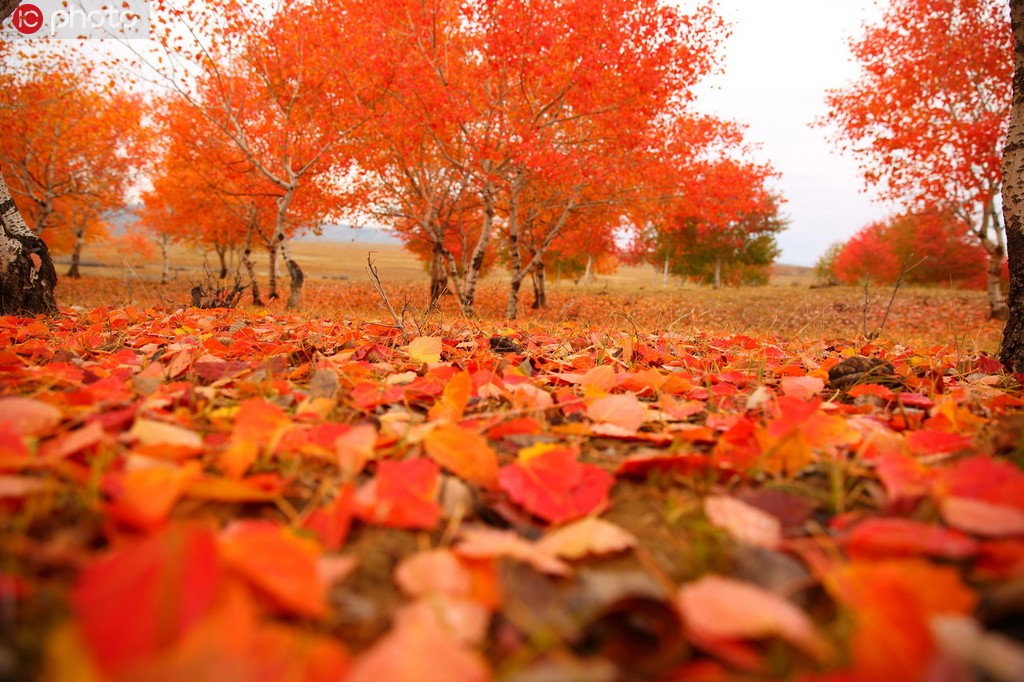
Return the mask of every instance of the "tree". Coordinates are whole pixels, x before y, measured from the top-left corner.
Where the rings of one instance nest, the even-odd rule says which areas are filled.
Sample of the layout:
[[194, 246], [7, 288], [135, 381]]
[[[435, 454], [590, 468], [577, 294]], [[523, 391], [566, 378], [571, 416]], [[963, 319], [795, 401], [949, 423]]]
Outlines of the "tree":
[[[389, 77], [388, 96], [380, 100], [367, 126], [389, 152], [359, 162], [378, 173], [399, 196], [386, 203], [399, 208], [407, 218], [401, 225], [428, 233], [425, 240], [439, 247], [465, 311], [471, 312], [482, 265], [496, 240], [503, 240], [511, 272], [508, 312], [514, 316], [519, 287], [543, 262], [547, 250], [590, 209], [630, 200], [631, 183], [643, 174], [636, 169], [650, 154], [657, 121], [678, 115], [692, 97], [692, 86], [711, 69], [722, 26], [707, 4], [688, 14], [655, 0], [544, 0], [456, 2], [450, 0], [373, 2], [350, 0], [343, 3], [350, 19], [357, 10], [360, 25], [371, 26], [379, 44], [366, 52]], [[444, 193], [461, 197], [459, 204], [474, 211], [479, 222], [465, 272], [459, 272], [445, 250], [439, 210], [456, 205]]]
[[895, 283], [901, 276], [906, 283], [924, 285], [948, 285], [985, 288], [986, 284], [987, 259], [984, 250], [965, 234], [963, 222], [947, 211], [932, 210], [900, 215], [867, 225], [844, 244], [834, 261], [833, 270], [840, 282], [853, 285], [868, 277], [879, 283]]
[[[291, 285], [286, 307], [293, 309], [301, 306], [304, 273], [289, 251], [289, 236], [293, 225], [318, 223], [331, 209], [325, 201], [312, 208], [317, 199], [325, 196], [329, 181], [342, 173], [345, 160], [338, 154], [340, 145], [365, 114], [350, 91], [342, 98], [328, 88], [336, 80], [344, 80], [364, 96], [371, 97], [373, 77], [360, 63], [364, 53], [357, 49], [360, 28], [344, 20], [323, 4], [295, 1], [274, 5], [227, 0], [210, 3], [193, 3], [182, 9], [159, 0], [156, 14], [169, 20], [156, 26], [155, 36], [163, 51], [160, 59], [148, 59], [147, 64], [156, 81], [172, 90], [200, 116], [217, 129], [226, 146], [221, 152], [239, 169], [253, 175], [257, 195], [272, 197], [276, 205], [272, 245], [274, 257], [280, 256], [288, 270]], [[305, 201], [308, 220], [295, 220], [295, 210]], [[272, 268], [271, 297], [276, 297], [276, 268]]]
[[817, 285], [822, 286], [833, 286], [838, 284], [838, 280], [835, 269], [836, 260], [844, 248], [845, 243], [840, 241], [834, 242], [827, 247], [825, 251], [817, 260], [813, 268]]
[[23, 206], [28, 224], [45, 239], [54, 252], [71, 252], [72, 260], [67, 276], [78, 277], [81, 252], [85, 243], [106, 237], [106, 216], [125, 205], [130, 184], [135, 177], [143, 135], [140, 123], [141, 99], [124, 91], [100, 85], [90, 78], [85, 66], [60, 53], [34, 52], [19, 58], [16, 72], [8, 74], [0, 98], [0, 118], [9, 134], [0, 139], [0, 161], [9, 172], [9, 189], [16, 198], [28, 200]]
[[836, 126], [835, 139], [858, 158], [868, 185], [876, 188], [881, 197], [901, 203], [910, 212], [926, 206], [947, 209], [963, 222], [966, 232], [985, 249], [988, 259], [987, 286], [991, 316], [1003, 318], [1007, 312], [1000, 285], [1005, 247], [996, 203], [1002, 180], [1000, 148], [1007, 126], [1010, 103], [1011, 39], [1004, 0], [894, 0], [878, 24], [867, 27], [863, 36], [851, 43], [852, 54], [861, 67], [860, 77], [846, 88], [831, 91], [827, 97], [830, 115], [819, 124]]
[[1003, 214], [1006, 227], [1007, 248], [1010, 278], [1008, 297], [1008, 318], [1004, 331], [1000, 359], [1007, 368], [1018, 373], [1024, 373], [1024, 0], [1010, 0], [1013, 48], [1012, 108], [1008, 134], [1003, 154], [1004, 183], [1002, 188]]
[[[31, 231], [16, 205], [0, 168], [0, 315], [24, 315], [55, 314], [57, 310], [54, 292], [57, 282], [56, 272], [47, 246], [44, 241]], [[4, 21], [19, 4], [19, 0], [0, 0], [0, 22]], [[0, 47], [0, 59], [4, 59], [9, 46]], [[0, 82], [0, 88], [6, 87], [6, 83]]]

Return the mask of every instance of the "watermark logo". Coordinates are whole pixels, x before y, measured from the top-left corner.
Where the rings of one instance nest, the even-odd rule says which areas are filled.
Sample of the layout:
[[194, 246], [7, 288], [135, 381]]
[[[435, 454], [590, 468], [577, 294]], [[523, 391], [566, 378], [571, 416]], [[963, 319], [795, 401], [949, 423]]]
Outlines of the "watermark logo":
[[0, 39], [144, 39], [150, 37], [150, 17], [148, 0], [113, 0], [109, 2], [102, 0], [33, 0], [20, 4], [0, 28]]

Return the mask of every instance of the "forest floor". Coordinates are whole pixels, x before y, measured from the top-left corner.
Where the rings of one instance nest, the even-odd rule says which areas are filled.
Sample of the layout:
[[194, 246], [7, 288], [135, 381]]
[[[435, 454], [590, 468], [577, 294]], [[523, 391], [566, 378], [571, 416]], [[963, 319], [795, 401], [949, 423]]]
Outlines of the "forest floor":
[[363, 277], [338, 280], [312, 266], [300, 315], [269, 307], [207, 310], [188, 308], [191, 270], [164, 287], [130, 269], [60, 284], [61, 318], [0, 323], [0, 679], [99, 680], [568, 680], [1019, 680], [1024, 669], [1024, 377], [1004, 373], [994, 357], [1000, 334], [979, 292], [924, 289], [891, 290], [809, 287], [794, 283], [745, 289], [662, 288], [650, 269], [641, 283], [554, 284], [548, 309], [506, 322], [501, 281], [484, 282], [476, 319], [465, 318], [451, 300], [424, 312], [425, 287], [382, 256], [377, 260], [396, 321]]

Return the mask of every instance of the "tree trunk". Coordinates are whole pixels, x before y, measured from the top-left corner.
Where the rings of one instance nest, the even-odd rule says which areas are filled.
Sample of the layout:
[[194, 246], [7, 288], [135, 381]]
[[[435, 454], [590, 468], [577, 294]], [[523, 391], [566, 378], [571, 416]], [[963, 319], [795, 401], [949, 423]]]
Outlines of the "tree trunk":
[[228, 275], [227, 253], [228, 247], [224, 244], [215, 244], [214, 248], [219, 260], [219, 279], [226, 279]]
[[161, 278], [160, 285], [165, 285], [169, 283], [170, 266], [169, 257], [169, 248], [170, 240], [168, 236], [165, 234], [160, 237], [161, 258], [162, 262]]
[[474, 306], [475, 292], [492, 234], [495, 214], [494, 199], [492, 189], [488, 184], [481, 193], [484, 211], [481, 233], [473, 252], [465, 277], [465, 283], [462, 295], [462, 308], [464, 313], [468, 315], [474, 315]]
[[1003, 173], [1002, 200], [1010, 281], [1007, 299], [1008, 317], [1004, 330], [1000, 358], [1004, 365], [1013, 372], [1024, 373], [1024, 0], [1010, 0], [1011, 23], [1014, 40], [1013, 96], [1009, 131], [1003, 155]]
[[713, 287], [716, 291], [722, 288], [722, 262], [720, 257], [715, 259]]
[[669, 257], [666, 255], [663, 266], [662, 277], [662, 288], [667, 288], [669, 280], [669, 268], [670, 264]]
[[254, 228], [251, 223], [246, 234], [246, 238], [242, 256], [244, 265], [249, 279], [252, 296], [253, 304], [262, 307], [264, 304], [261, 299], [255, 271], [255, 263], [252, 258], [252, 245]]
[[270, 247], [268, 251], [268, 265], [269, 269], [268, 296], [269, 300], [276, 300], [279, 296], [277, 290], [278, 266], [278, 257], [279, 245], [275, 242]]
[[593, 279], [592, 275], [593, 261], [593, 256], [588, 255], [586, 263], [585, 270], [583, 277], [583, 281], [584, 285], [588, 286], [592, 284]]
[[16, 206], [5, 181], [0, 172], [0, 315], [21, 315], [30, 316], [42, 314], [52, 315], [58, 313], [54, 294], [57, 278], [52, 259], [45, 243], [31, 231]]
[[80, 270], [81, 254], [84, 243], [84, 228], [80, 228], [75, 231], [75, 240], [71, 256], [71, 263], [66, 275], [69, 278], [77, 279], [81, 277]]
[[532, 273], [534, 293], [534, 300], [532, 304], [532, 309], [542, 309], [547, 307], [545, 266], [543, 261], [538, 261]]
[[297, 262], [291, 256], [287, 239], [283, 238], [281, 242], [281, 252], [288, 270], [290, 282], [289, 296], [286, 305], [286, 310], [297, 310], [301, 309], [302, 299], [302, 292], [304, 281], [304, 274]]
[[443, 243], [435, 241], [433, 247], [429, 270], [430, 278], [430, 300], [429, 307], [433, 308], [438, 305], [441, 297], [445, 294], [448, 289], [448, 274], [444, 256]]

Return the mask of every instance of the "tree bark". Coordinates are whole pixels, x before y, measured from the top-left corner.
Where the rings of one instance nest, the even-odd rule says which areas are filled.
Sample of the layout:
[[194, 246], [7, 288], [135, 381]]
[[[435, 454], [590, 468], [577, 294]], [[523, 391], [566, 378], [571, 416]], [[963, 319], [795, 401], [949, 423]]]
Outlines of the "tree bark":
[[1014, 40], [1013, 98], [1008, 136], [1003, 155], [1003, 174], [1002, 199], [1010, 282], [1007, 298], [1008, 316], [1004, 330], [1000, 358], [1003, 364], [1013, 372], [1024, 373], [1024, 0], [1010, 0], [1011, 22]]
[[0, 172], [0, 315], [17, 315], [32, 316], [42, 314], [53, 315], [58, 312], [54, 294], [57, 278], [53, 262], [46, 244], [31, 231], [16, 206], [5, 180]]
[[448, 274], [445, 260], [443, 242], [434, 241], [430, 265], [430, 301], [429, 306], [432, 308], [438, 305], [440, 299], [448, 289]]
[[542, 309], [547, 307], [545, 265], [543, 261], [538, 261], [532, 273], [534, 293], [534, 300], [532, 304], [532, 309]]
[[68, 270], [66, 276], [73, 279], [79, 279], [81, 276], [80, 270], [81, 254], [84, 244], [84, 228], [80, 228], [75, 231], [75, 240], [71, 256], [71, 262]]

